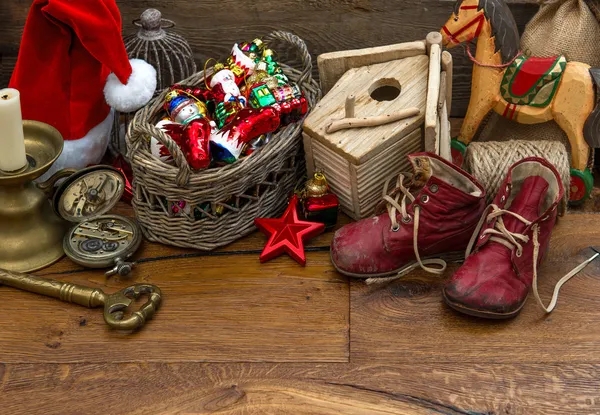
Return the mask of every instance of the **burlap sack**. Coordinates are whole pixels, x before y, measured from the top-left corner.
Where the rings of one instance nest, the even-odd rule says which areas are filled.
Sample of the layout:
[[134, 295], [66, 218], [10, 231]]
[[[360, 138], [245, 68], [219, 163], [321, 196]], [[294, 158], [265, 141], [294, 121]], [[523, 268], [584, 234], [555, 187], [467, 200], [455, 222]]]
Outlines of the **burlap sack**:
[[521, 39], [521, 49], [527, 55], [545, 57], [561, 54], [565, 55], [568, 61], [575, 61], [587, 63], [593, 67], [600, 67], [600, 25], [584, 0], [550, 0], [541, 5], [540, 9], [527, 25]]
[[[584, 0], [550, 0], [544, 2], [537, 13], [527, 25], [521, 39], [521, 48], [528, 56], [552, 56], [562, 54], [568, 59], [586, 63], [594, 67], [600, 67], [600, 24]], [[523, 139], [530, 140], [554, 140], [561, 141], [570, 149], [569, 143], [566, 135], [555, 122], [551, 122], [534, 125], [522, 125], [505, 119], [494, 113], [489, 117], [476, 140], [483, 141], [503, 141]], [[596, 11], [600, 11], [599, 0], [586, 0]]]

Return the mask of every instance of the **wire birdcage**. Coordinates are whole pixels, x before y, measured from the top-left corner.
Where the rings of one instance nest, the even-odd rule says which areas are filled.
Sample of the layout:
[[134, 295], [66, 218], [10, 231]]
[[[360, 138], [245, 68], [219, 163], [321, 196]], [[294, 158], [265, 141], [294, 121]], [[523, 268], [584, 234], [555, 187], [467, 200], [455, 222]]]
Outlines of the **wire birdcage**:
[[[164, 89], [183, 79], [187, 78], [196, 72], [196, 66], [191, 48], [186, 40], [180, 35], [167, 30], [175, 26], [174, 21], [163, 19], [160, 11], [155, 9], [147, 9], [141, 15], [139, 19], [134, 20], [133, 24], [139, 28], [137, 33], [124, 37], [124, 43], [130, 59], [143, 59], [157, 69], [157, 95]], [[126, 158], [125, 136], [129, 122], [133, 119], [134, 113], [120, 113], [116, 112], [111, 137], [110, 148], [113, 155], [121, 155]]]

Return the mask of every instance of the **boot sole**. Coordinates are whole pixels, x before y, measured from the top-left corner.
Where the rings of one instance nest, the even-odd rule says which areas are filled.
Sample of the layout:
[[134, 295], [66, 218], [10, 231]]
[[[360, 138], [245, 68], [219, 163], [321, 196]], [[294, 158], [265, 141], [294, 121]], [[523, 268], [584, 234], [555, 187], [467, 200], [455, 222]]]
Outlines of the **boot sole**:
[[[380, 278], [384, 278], [392, 276], [396, 274], [407, 266], [417, 263], [417, 261], [412, 261], [397, 269], [388, 272], [375, 274], [361, 274], [353, 273], [346, 271], [342, 270], [337, 266], [333, 260], [332, 256], [332, 252], [330, 250], [330, 260], [337, 272], [346, 276], [359, 279]], [[439, 255], [435, 255], [421, 258], [424, 260], [435, 258], [440, 258], [447, 262], [464, 262], [464, 251], [456, 251]]]
[[483, 311], [475, 309], [470, 308], [458, 303], [453, 302], [452, 300], [448, 299], [444, 291], [442, 290], [444, 301], [447, 305], [456, 311], [465, 314], [476, 317], [490, 319], [499, 320], [510, 319], [516, 317], [521, 311], [524, 306], [526, 301], [521, 304], [518, 309], [509, 313], [499, 313], [488, 311]]

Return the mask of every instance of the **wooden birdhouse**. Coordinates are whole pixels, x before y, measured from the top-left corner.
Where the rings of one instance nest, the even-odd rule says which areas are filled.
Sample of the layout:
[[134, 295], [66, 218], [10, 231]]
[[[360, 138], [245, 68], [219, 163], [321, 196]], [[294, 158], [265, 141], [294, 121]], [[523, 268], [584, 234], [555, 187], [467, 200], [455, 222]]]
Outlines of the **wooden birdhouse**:
[[441, 34], [434, 32], [428, 35], [426, 40], [366, 49], [327, 53], [317, 57], [322, 89], [326, 94], [304, 122], [304, 144], [309, 178], [320, 169], [325, 175], [334, 193], [338, 195], [342, 209], [355, 220], [370, 216], [381, 199], [384, 182], [389, 178], [410, 169], [406, 154], [422, 151], [432, 151], [450, 160], [450, 128], [448, 120], [452, 90], [452, 58], [448, 52], [441, 52]]

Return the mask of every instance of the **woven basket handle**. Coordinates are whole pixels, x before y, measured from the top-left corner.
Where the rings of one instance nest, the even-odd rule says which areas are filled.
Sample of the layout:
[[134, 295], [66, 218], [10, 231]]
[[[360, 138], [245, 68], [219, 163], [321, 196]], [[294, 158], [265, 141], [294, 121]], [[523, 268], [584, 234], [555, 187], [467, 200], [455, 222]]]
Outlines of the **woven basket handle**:
[[302, 85], [308, 83], [309, 85], [312, 81], [312, 70], [313, 68], [311, 56], [304, 41], [294, 34], [284, 31], [274, 31], [265, 37], [265, 41], [281, 40], [290, 44], [296, 47], [300, 53], [303, 67], [299, 78], [298, 83]]
[[160, 107], [168, 91], [164, 91], [155, 101], [154, 105], [144, 108], [136, 113], [135, 117], [129, 126], [128, 135], [130, 142], [129, 158], [132, 160], [134, 155], [146, 141], [151, 137], [155, 138], [168, 149], [169, 153], [173, 156], [175, 163], [179, 170], [176, 177], [176, 182], [178, 186], [183, 187], [189, 182], [191, 171], [185, 156], [180, 148], [170, 136], [160, 129], [148, 123], [144, 120], [150, 119], [150, 114], [155, 114], [159, 109], [154, 107]]

